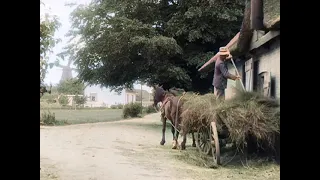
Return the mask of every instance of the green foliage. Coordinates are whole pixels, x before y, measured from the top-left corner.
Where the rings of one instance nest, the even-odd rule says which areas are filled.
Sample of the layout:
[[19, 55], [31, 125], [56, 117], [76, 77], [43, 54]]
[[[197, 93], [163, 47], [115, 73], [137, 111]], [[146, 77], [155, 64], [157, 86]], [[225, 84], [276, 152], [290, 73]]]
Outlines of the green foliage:
[[[40, 17], [40, 82], [42, 82], [45, 77], [46, 71], [48, 66], [47, 61], [47, 53], [51, 51], [51, 50], [60, 40], [54, 38], [54, 34], [61, 24], [59, 22], [57, 16], [56, 16], [45, 14], [44, 16]], [[40, 1], [40, 6], [45, 4], [41, 3]]]
[[40, 122], [41, 122], [45, 125], [51, 126], [54, 125], [63, 125], [70, 124], [65, 120], [56, 120], [56, 118], [55, 113], [51, 113], [50, 111], [44, 111], [46, 112], [42, 112], [41, 115]]
[[121, 104], [117, 104], [119, 105], [111, 105], [110, 108], [113, 109], [123, 109], [123, 105]]
[[64, 80], [66, 81], [61, 81], [57, 86], [57, 91], [60, 93], [72, 95], [83, 94], [84, 92], [85, 85], [82, 82], [75, 78], [71, 78], [73, 79]]
[[52, 113], [49, 111], [45, 112], [42, 112], [41, 117], [41, 122], [42, 120], [43, 124], [48, 125], [54, 125], [58, 122], [57, 121], [55, 118], [55, 113]]
[[60, 105], [64, 106], [68, 105], [69, 101], [69, 98], [67, 96], [61, 95], [58, 100], [59, 104], [62, 104]]
[[117, 109], [123, 109], [124, 106], [122, 104], [118, 104], [117, 107]]
[[156, 113], [157, 112], [153, 106], [151, 105], [147, 106], [145, 109], [144, 107], [144, 112], [148, 114], [152, 113]]
[[134, 118], [135, 117], [139, 117], [140, 114], [141, 116], [141, 111], [143, 107], [142, 107], [140, 103], [129, 103], [131, 104], [127, 104], [124, 106], [123, 113], [123, 117], [126, 118], [130, 117]]
[[53, 95], [52, 95], [48, 96], [48, 98], [46, 100], [47, 103], [49, 104], [56, 103], [56, 99], [54, 98], [57, 98]]
[[86, 96], [80, 96], [76, 95], [74, 98], [75, 104], [78, 105], [84, 105], [85, 104], [87, 100]]
[[[207, 91], [211, 85], [212, 76], [197, 73], [197, 68], [213, 56], [215, 51], [221, 46], [226, 44], [240, 29], [244, 8], [244, 0], [225, 1], [219, 0], [188, 1], [156, 0], [145, 1], [135, 0], [94, 0], [88, 5], [80, 5], [71, 13], [72, 29], [68, 35], [73, 39], [79, 36], [80, 40], [71, 42], [62, 54], [68, 55], [78, 67], [80, 79], [91, 84], [101, 84], [114, 90], [120, 90], [124, 88], [132, 88], [132, 84], [137, 81], [141, 81], [150, 85], [160, 84], [166, 89], [174, 86], [189, 91]], [[85, 44], [81, 48], [79, 44]]]
[[113, 109], [118, 109], [117, 105], [111, 105], [110, 108]]

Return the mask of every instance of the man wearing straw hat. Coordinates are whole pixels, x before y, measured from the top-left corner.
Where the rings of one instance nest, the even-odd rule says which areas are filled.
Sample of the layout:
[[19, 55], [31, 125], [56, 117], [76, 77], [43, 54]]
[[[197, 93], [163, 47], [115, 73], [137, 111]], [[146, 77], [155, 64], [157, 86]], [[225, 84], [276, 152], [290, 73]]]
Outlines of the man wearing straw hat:
[[232, 57], [227, 47], [220, 47], [218, 55], [220, 55], [215, 63], [215, 67], [213, 83], [212, 85], [214, 86], [214, 92], [217, 98], [217, 100], [222, 101], [226, 100], [225, 99], [225, 90], [227, 87], [227, 80], [229, 79], [236, 80], [240, 79], [240, 76], [238, 76], [231, 74], [228, 72], [228, 68], [226, 62], [228, 60], [232, 58]]

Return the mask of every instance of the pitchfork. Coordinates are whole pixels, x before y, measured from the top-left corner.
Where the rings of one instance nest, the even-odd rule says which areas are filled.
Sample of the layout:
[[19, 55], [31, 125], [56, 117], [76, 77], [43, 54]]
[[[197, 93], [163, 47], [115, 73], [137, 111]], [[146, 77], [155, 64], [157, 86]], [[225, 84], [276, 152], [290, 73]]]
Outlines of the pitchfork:
[[[237, 76], [241, 76], [240, 75], [234, 62], [233, 58], [231, 58], [231, 61], [236, 71], [237, 75]], [[241, 78], [239, 79], [241, 84], [244, 91], [246, 91], [245, 87]]]

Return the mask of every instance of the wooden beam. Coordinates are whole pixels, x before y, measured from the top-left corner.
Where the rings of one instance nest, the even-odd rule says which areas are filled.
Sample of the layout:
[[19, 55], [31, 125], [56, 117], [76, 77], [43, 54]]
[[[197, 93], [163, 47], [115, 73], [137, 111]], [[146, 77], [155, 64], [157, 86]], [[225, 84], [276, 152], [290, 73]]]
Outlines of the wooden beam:
[[[207, 67], [218, 59], [218, 54], [215, 54], [212, 58], [203, 65], [198, 71], [202, 71]], [[226, 46], [228, 49], [233, 45], [238, 42], [239, 36], [240, 36], [240, 32], [238, 32], [230, 41]], [[209, 71], [211, 71], [210, 69]]]
[[280, 35], [280, 31], [269, 31], [268, 33], [263, 36], [257, 41], [252, 43], [249, 50], [257, 49], [258, 48], [272, 39]]

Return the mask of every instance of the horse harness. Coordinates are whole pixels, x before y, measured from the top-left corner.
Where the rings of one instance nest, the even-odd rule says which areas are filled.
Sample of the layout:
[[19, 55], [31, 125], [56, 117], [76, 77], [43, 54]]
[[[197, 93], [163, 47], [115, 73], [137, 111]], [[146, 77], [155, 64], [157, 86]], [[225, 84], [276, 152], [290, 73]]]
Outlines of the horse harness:
[[[168, 96], [170, 97], [166, 97], [162, 103], [160, 109], [161, 115], [165, 115], [164, 111], [164, 107], [171, 99], [172, 101], [172, 96]], [[176, 116], [175, 120], [176, 118], [177, 120], [179, 108], [179, 103], [186, 93], [184, 91], [183, 95], [179, 98], [177, 105]], [[171, 125], [175, 130], [176, 131], [180, 133], [180, 132], [176, 127], [174, 124], [170, 123]]]

